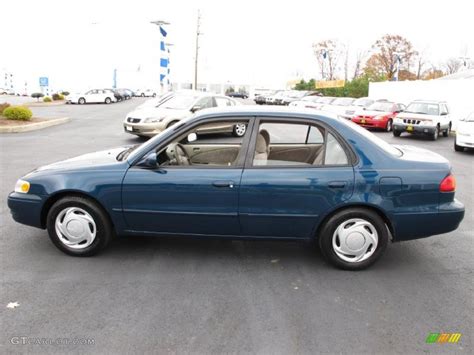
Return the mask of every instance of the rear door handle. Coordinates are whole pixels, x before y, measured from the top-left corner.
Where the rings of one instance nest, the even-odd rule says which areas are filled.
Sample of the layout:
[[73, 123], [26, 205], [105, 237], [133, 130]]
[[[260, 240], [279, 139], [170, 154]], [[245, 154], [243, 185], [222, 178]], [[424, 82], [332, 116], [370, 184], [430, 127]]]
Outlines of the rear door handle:
[[331, 181], [333, 182], [329, 182], [328, 185], [329, 188], [337, 189], [346, 187], [346, 182], [344, 181]]
[[234, 182], [232, 181], [215, 181], [214, 183], [213, 181], [213, 186], [218, 187], [226, 187], [233, 188], [234, 186]]

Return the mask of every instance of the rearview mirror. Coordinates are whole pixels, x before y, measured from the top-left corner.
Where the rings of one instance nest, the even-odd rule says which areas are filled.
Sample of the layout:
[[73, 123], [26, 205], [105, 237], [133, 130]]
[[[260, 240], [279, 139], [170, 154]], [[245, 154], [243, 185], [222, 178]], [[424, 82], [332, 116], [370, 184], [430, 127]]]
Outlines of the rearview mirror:
[[187, 138], [188, 142], [193, 142], [197, 140], [197, 135], [196, 133], [193, 133], [189, 134]]
[[193, 113], [202, 109], [202, 107], [200, 105], [196, 105], [191, 108], [191, 112], [193, 112]]

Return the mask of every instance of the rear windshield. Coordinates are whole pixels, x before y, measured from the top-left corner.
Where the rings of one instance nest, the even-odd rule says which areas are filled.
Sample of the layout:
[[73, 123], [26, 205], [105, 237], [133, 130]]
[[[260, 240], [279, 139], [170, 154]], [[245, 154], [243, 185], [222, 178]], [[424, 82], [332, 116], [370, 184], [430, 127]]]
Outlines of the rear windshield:
[[399, 157], [402, 156], [402, 152], [398, 149], [372, 133], [349, 120], [344, 119], [339, 117], [339, 121], [347, 125], [352, 129], [356, 131], [375, 144], [391, 155]]

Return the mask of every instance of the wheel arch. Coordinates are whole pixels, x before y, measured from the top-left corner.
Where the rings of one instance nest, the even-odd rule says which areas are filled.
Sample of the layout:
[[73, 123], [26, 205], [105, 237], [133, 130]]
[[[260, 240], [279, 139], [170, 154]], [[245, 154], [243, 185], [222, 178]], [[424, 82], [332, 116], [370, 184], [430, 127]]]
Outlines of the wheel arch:
[[340, 212], [348, 209], [357, 208], [365, 209], [376, 213], [383, 220], [389, 231], [390, 239], [393, 240], [395, 233], [393, 224], [388, 217], [386, 212], [379, 207], [374, 205], [370, 205], [358, 203], [353, 203], [355, 204], [351, 204], [340, 206], [326, 214], [320, 222], [316, 228], [314, 235], [313, 233], [313, 238], [317, 239], [321, 230], [329, 219], [336, 214]]
[[91, 201], [95, 203], [104, 213], [107, 217], [111, 225], [113, 230], [115, 230], [115, 226], [111, 217], [108, 211], [104, 207], [99, 200], [89, 194], [82, 191], [72, 190], [64, 190], [56, 193], [50, 196], [45, 202], [42, 207], [40, 219], [42, 228], [46, 228], [46, 221], [49, 211], [54, 204], [61, 199], [65, 197], [80, 197]]

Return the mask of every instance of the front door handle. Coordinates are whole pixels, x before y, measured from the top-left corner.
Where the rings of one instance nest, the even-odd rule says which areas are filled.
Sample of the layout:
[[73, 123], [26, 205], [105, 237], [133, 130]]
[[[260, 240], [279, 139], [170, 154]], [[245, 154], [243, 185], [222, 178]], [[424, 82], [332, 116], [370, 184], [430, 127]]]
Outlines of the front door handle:
[[333, 182], [329, 182], [328, 185], [329, 188], [338, 189], [346, 187], [346, 182], [344, 181], [331, 181]]
[[224, 187], [233, 188], [234, 186], [234, 182], [232, 181], [225, 181], [219, 180], [221, 181], [217, 181], [213, 182], [213, 186], [218, 187]]

